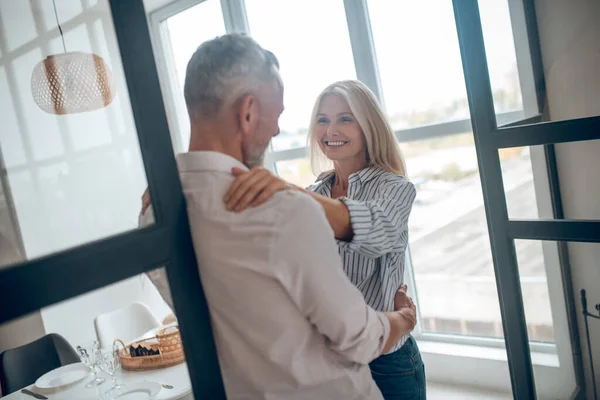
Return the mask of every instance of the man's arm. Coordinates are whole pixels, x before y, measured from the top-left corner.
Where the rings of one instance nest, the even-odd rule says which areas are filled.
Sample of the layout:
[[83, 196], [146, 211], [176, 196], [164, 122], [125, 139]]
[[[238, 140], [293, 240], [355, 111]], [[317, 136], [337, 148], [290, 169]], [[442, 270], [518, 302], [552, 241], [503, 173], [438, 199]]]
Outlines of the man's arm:
[[283, 216], [288, 219], [282, 222], [282, 232], [273, 250], [273, 260], [277, 265], [276, 275], [300, 310], [319, 332], [327, 338], [331, 349], [350, 361], [363, 364], [368, 363], [393, 346], [403, 334], [411, 331], [414, 325], [398, 312], [385, 313], [377, 312], [366, 304], [361, 293], [350, 281], [344, 273], [337, 247], [329, 224], [321, 207], [305, 195], [293, 191], [293, 193], [281, 193], [292, 203], [288, 213]]

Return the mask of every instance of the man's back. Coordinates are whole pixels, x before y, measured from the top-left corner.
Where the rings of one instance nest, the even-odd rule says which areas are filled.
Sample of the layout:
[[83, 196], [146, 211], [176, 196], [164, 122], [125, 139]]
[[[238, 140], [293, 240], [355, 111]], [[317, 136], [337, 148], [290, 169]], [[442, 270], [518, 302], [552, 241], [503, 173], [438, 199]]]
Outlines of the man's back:
[[228, 398], [235, 399], [381, 399], [381, 394], [373, 382], [367, 363], [379, 355], [389, 332], [387, 320], [366, 306], [361, 295], [343, 273], [332, 233], [319, 206], [309, 196], [294, 192], [281, 192], [265, 205], [239, 213], [225, 211], [223, 197], [232, 182], [231, 167], [244, 167], [233, 158], [214, 152], [197, 152], [178, 155], [178, 164], [187, 204], [188, 214], [202, 281], [209, 305], [218, 352]]

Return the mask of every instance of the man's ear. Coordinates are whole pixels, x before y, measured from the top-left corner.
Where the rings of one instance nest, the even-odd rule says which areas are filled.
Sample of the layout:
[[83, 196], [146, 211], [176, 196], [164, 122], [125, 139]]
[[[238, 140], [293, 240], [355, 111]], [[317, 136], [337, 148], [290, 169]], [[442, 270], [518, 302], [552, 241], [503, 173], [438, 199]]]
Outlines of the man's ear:
[[257, 103], [255, 97], [252, 95], [245, 95], [240, 101], [238, 111], [238, 117], [240, 129], [242, 133], [246, 135], [253, 131], [256, 124], [258, 120]]

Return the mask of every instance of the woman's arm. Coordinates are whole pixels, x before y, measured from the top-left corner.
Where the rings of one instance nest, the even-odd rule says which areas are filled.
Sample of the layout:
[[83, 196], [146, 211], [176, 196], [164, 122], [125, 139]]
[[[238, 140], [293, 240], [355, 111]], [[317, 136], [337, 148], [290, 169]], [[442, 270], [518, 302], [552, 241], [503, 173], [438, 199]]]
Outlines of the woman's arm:
[[368, 257], [376, 258], [393, 251], [400, 251], [408, 240], [407, 233], [408, 220], [416, 194], [415, 186], [404, 178], [399, 176], [383, 183], [376, 189], [376, 194], [372, 200], [364, 201], [358, 201], [347, 198], [340, 198], [349, 211], [353, 234], [352, 240], [345, 243], [341, 243], [340, 246], [360, 253]]
[[401, 235], [407, 235], [408, 220], [416, 194], [415, 186], [403, 177], [395, 176], [382, 182], [375, 192], [373, 199], [366, 201], [353, 200], [346, 197], [333, 199], [290, 184], [275, 176], [269, 171], [263, 168], [256, 168], [248, 172], [236, 168], [232, 172], [236, 179], [226, 194], [224, 199], [229, 210], [241, 211], [248, 207], [261, 205], [280, 190], [298, 190], [306, 192], [322, 205], [336, 238], [342, 241], [341, 245], [369, 257], [377, 258], [398, 248], [399, 244], [408, 241]]
[[318, 194], [306, 189], [298, 188], [298, 190], [302, 190], [312, 196], [316, 201], [320, 203], [324, 210], [327, 218], [334, 233], [336, 239], [344, 241], [351, 241], [354, 235], [350, 211], [343, 201], [336, 199], [332, 199], [322, 195]]
[[325, 211], [328, 220], [334, 232], [336, 239], [345, 240], [352, 240], [352, 226], [348, 209], [342, 201], [326, 197], [289, 183], [274, 175], [269, 171], [261, 167], [257, 167], [249, 171], [245, 171], [237, 168], [232, 169], [232, 173], [236, 179], [226, 194], [224, 199], [227, 209], [238, 212], [243, 210], [250, 206], [256, 207], [264, 203], [277, 192], [283, 190], [296, 190], [305, 192], [319, 202]]

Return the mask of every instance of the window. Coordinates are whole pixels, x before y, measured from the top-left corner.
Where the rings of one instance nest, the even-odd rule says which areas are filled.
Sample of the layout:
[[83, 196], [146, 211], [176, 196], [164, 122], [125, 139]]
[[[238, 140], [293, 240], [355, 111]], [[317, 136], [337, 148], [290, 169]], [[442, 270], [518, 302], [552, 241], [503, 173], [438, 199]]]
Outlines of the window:
[[168, 17], [163, 18], [161, 13], [153, 15], [153, 20], [157, 25], [157, 29], [153, 33], [158, 34], [161, 40], [154, 43], [155, 50], [158, 55], [157, 59], [164, 62], [170, 73], [165, 77], [169, 83], [163, 82], [163, 92], [167, 92], [174, 101], [166, 103], [170, 116], [169, 120], [172, 132], [178, 133], [173, 137], [173, 142], [176, 152], [186, 151], [189, 140], [189, 124], [183, 92], [187, 63], [198, 46], [205, 41], [226, 33], [225, 27], [222, 15], [221, 2], [217, 0], [205, 0], [196, 5], [173, 13], [170, 9], [166, 9]]
[[385, 104], [392, 127], [398, 129], [468, 118], [469, 113], [460, 54], [454, 21], [452, 2], [444, 0], [424, 1], [405, 1], [393, 2], [377, 0], [368, 0], [368, 6]]
[[[501, 338], [503, 334], [476, 152], [468, 121], [464, 124], [453, 123], [469, 117], [469, 112], [452, 3], [447, 1], [419, 2], [387, 2], [368, 0], [369, 12], [386, 107], [393, 128], [404, 129], [429, 125], [434, 136], [444, 135], [423, 140], [405, 141], [405, 135], [410, 132], [398, 131], [398, 138], [405, 157], [409, 176], [419, 189], [410, 220], [410, 250], [421, 315], [421, 329], [426, 332], [457, 334]], [[502, 0], [481, 2], [481, 11], [488, 53], [496, 112], [516, 112], [522, 108], [521, 94], [507, 1]], [[522, 175], [524, 167], [531, 166], [528, 154], [522, 149], [509, 149], [501, 154], [509, 182], [516, 183], [515, 175], [519, 176], [519, 188], [506, 187], [509, 199], [533, 187], [533, 175]], [[521, 200], [522, 209], [535, 209], [535, 195]], [[454, 294], [447, 299], [447, 291]]]
[[[479, 4], [485, 44], [495, 109], [497, 114], [515, 111], [523, 111], [523, 101], [515, 46], [513, 38], [513, 32], [508, 0], [480, 0]], [[519, 117], [523, 117], [523, 113]]]
[[[372, 91], [379, 93], [406, 159], [409, 177], [417, 187], [417, 196], [410, 220], [410, 240], [406, 281], [412, 286], [420, 314], [417, 336], [431, 354], [451, 357], [456, 373], [455, 382], [473, 383], [473, 370], [486, 370], [479, 364], [469, 366], [463, 351], [446, 348], [443, 344], [481, 346], [495, 351], [485, 368], [497, 368], [499, 359], [506, 370], [502, 324], [479, 173], [452, 2], [443, 0], [394, 2], [378, 0], [360, 2], [328, 1], [279, 2], [271, 0], [232, 0], [222, 11], [229, 32], [246, 32], [279, 57], [285, 88], [285, 111], [280, 121], [282, 133], [273, 140], [265, 161], [267, 166], [288, 181], [305, 187], [316, 179], [310, 168], [306, 136], [311, 108], [318, 93], [335, 80], [356, 78], [370, 83]], [[523, 11], [514, 0], [486, 0], [479, 3], [497, 123], [501, 125], [538, 115], [537, 103]], [[557, 368], [556, 353], [567, 354], [571, 350], [557, 334], [556, 316], [564, 312], [564, 299], [552, 293], [550, 279], [562, 279], [548, 267], [558, 265], [557, 253], [530, 243], [518, 243], [522, 287], [532, 351], [544, 355], [533, 357], [537, 368]], [[500, 151], [510, 217], [548, 215], [547, 200], [549, 192], [539, 183], [547, 179], [545, 162], [538, 148], [506, 148]], [[165, 21], [183, 11], [175, 5], [184, 1], [176, 1], [153, 15], [155, 33]], [[509, 381], [481, 375], [475, 379], [482, 385], [509, 388]], [[470, 351], [477, 354], [477, 363], [486, 362], [487, 353], [474, 346]], [[443, 379], [444, 368], [432, 368], [429, 379]], [[173, 70], [160, 70], [165, 80]], [[162, 35], [161, 43], [175, 39]], [[533, 311], [540, 307], [545, 309], [537, 315]]]
[[[280, 119], [281, 134], [273, 139], [272, 146], [274, 151], [284, 150], [306, 146], [307, 129], [314, 101], [320, 92], [329, 84], [337, 80], [356, 79], [349, 35], [342, 2], [313, 0], [298, 2], [287, 2], [267, 0], [247, 0], [245, 4], [251, 34], [262, 46], [275, 53], [279, 60], [282, 79], [285, 83], [284, 101], [285, 110]], [[314, 29], [307, 29], [307, 20], [310, 25]]]

